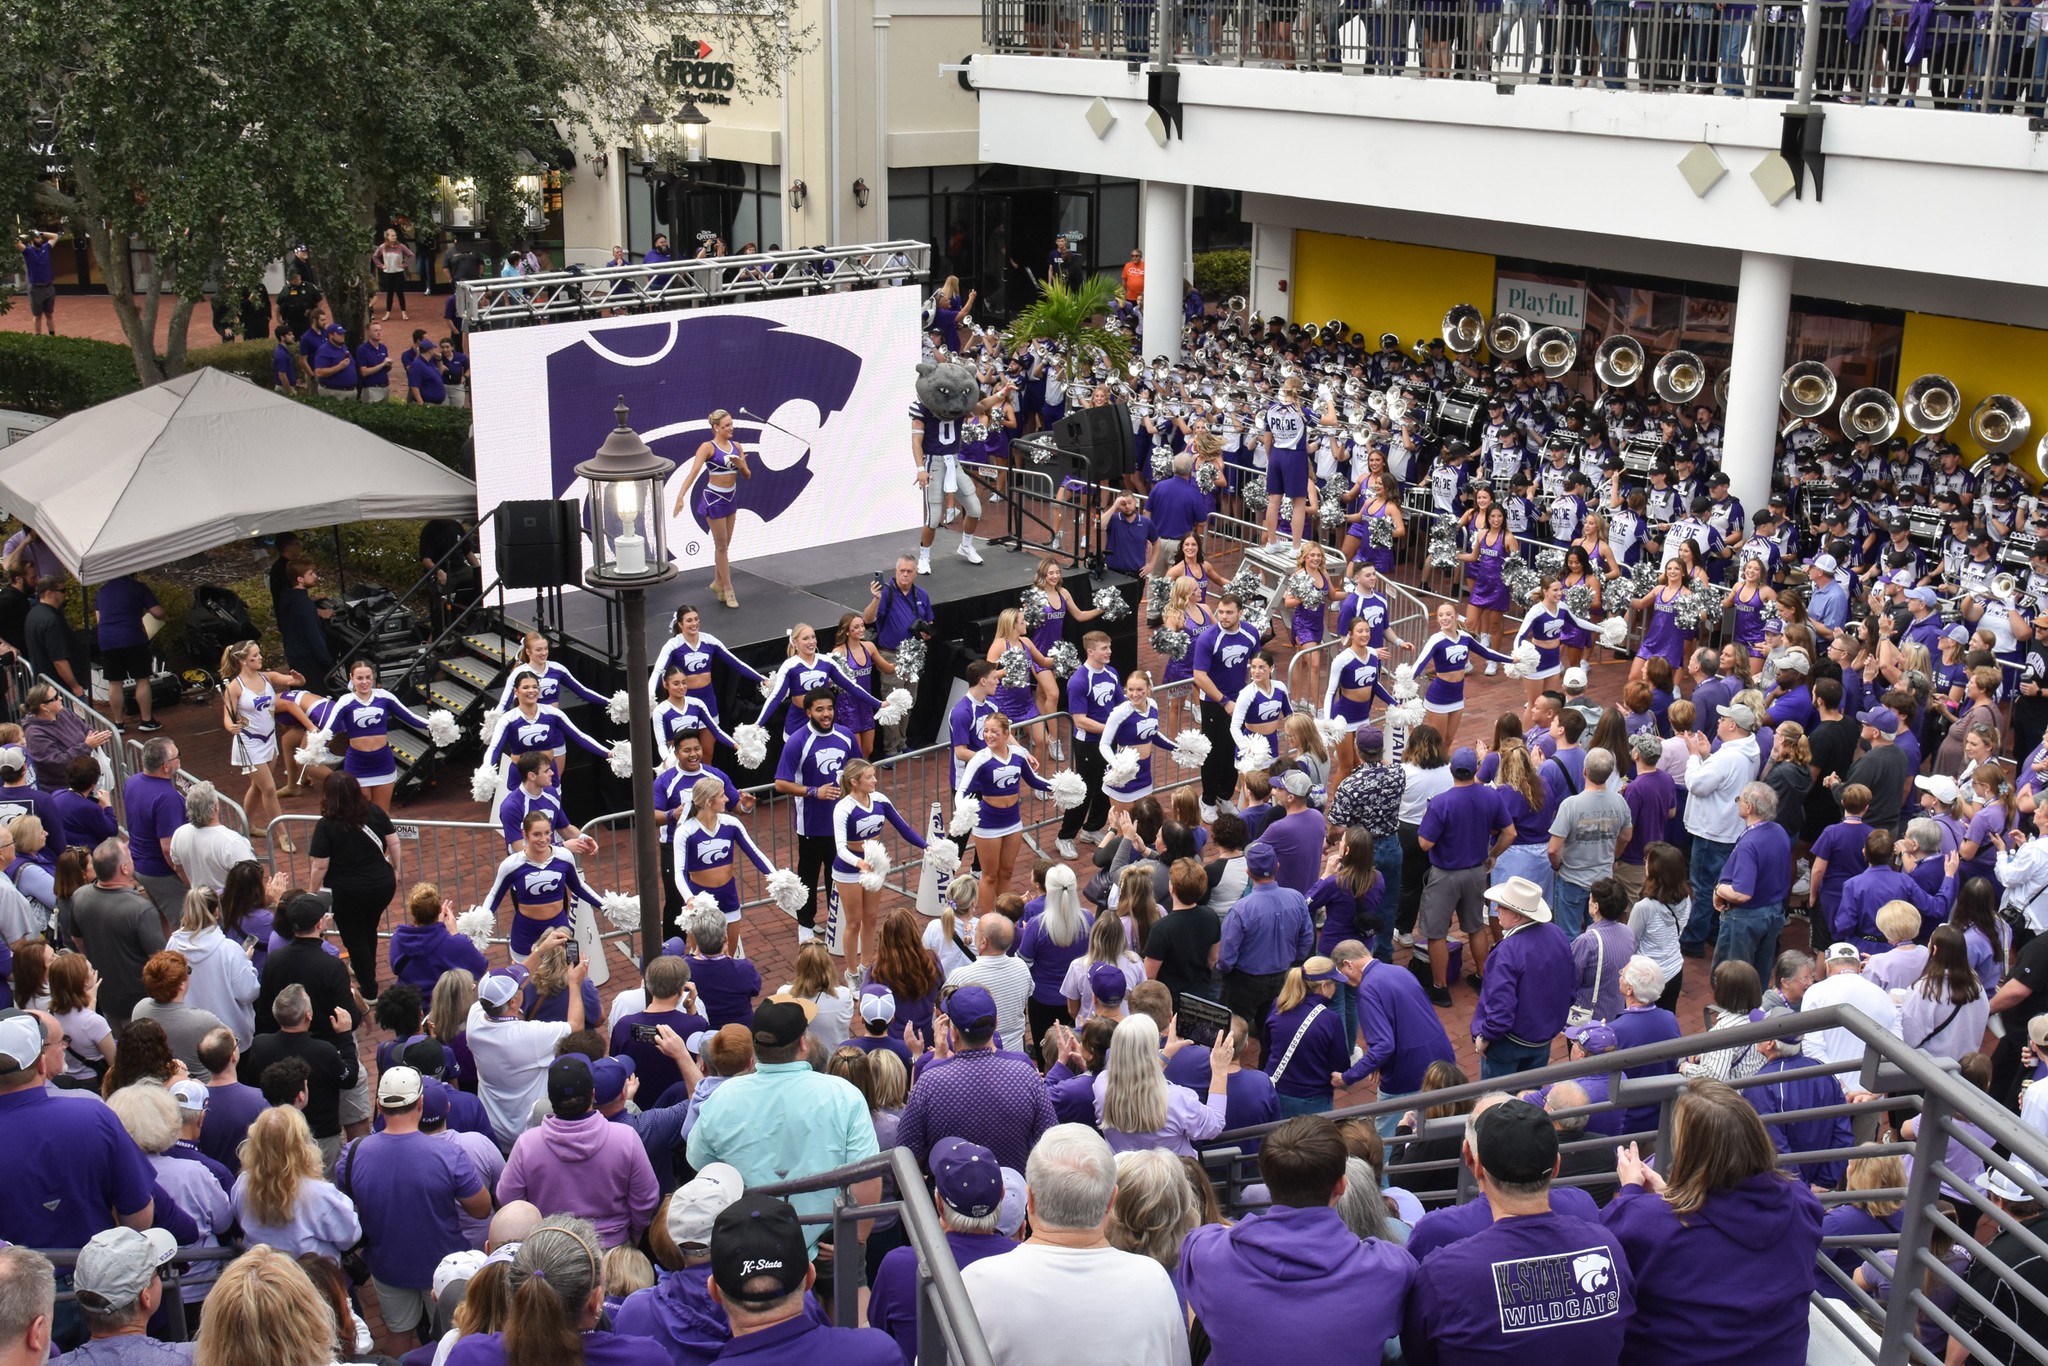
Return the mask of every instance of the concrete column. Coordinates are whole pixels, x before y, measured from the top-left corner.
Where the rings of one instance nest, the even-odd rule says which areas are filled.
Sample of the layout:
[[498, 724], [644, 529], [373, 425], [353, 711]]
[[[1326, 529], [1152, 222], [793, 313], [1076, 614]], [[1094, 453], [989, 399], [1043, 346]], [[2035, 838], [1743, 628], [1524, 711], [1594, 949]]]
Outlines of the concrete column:
[[1187, 208], [1190, 196], [1186, 184], [1148, 181], [1142, 187], [1141, 239], [1147, 270], [1142, 316], [1143, 358], [1147, 361], [1162, 355], [1175, 364], [1181, 359], [1182, 312], [1181, 278], [1187, 267]]
[[1731, 367], [1723, 462], [1734, 494], [1748, 513], [1767, 506], [1771, 490], [1773, 452], [1780, 419], [1779, 387], [1785, 363], [1794, 262], [1789, 257], [1745, 251], [1741, 260], [1732, 341]]

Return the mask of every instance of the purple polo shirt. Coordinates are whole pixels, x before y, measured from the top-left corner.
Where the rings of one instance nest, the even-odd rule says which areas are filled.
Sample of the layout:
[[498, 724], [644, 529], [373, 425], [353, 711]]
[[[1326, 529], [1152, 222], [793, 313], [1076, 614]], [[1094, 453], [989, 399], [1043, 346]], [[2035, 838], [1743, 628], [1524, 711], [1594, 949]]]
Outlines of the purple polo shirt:
[[1275, 882], [1306, 895], [1317, 880], [1327, 824], [1322, 813], [1312, 808], [1305, 809], [1270, 821], [1259, 836], [1259, 840], [1273, 847], [1277, 858]]
[[[718, 1362], [743, 1361], [752, 1366], [816, 1366], [827, 1361], [836, 1366], [901, 1366], [902, 1358], [896, 1341], [889, 1334], [870, 1328], [842, 1328], [821, 1325], [800, 1313], [773, 1326], [729, 1341], [717, 1358]], [[595, 1362], [586, 1350], [586, 1366], [612, 1366], [612, 1362]], [[484, 1363], [454, 1363], [450, 1366], [484, 1366]]]
[[910, 1150], [922, 1166], [932, 1149], [942, 1138], [961, 1137], [990, 1149], [1000, 1165], [1022, 1171], [1037, 1139], [1057, 1122], [1045, 1085], [1032, 1061], [1024, 1054], [981, 1048], [930, 1062], [919, 1072], [897, 1126], [897, 1144]]
[[1176, 544], [1190, 532], [1204, 523], [1210, 512], [1209, 499], [1189, 477], [1176, 477], [1160, 482], [1152, 491], [1148, 507], [1158, 539]]
[[150, 1203], [155, 1182], [151, 1164], [108, 1107], [55, 1096], [39, 1086], [0, 1096], [0, 1131], [7, 1135], [12, 1169], [9, 1180], [0, 1184], [0, 1238], [12, 1244], [44, 1248], [78, 1248], [113, 1224], [110, 1211], [132, 1214]]
[[[873, 1278], [867, 1320], [870, 1328], [888, 1333], [896, 1342], [905, 1363], [917, 1360], [917, 1260], [915, 1248], [898, 1246], [884, 1256]], [[948, 1231], [944, 1236], [958, 1266], [963, 1268], [977, 1261], [1013, 1250], [1018, 1243], [1000, 1234], [968, 1234]]]
[[758, 969], [748, 960], [723, 956], [708, 957], [686, 956], [703, 1012], [714, 1029], [729, 1023], [752, 1024], [754, 998], [761, 992], [762, 982]]
[[1672, 777], [1662, 769], [1651, 768], [1630, 779], [1622, 794], [1630, 812], [1633, 833], [1618, 861], [1632, 865], [1642, 865], [1645, 861], [1645, 851], [1649, 844], [1663, 841], [1670, 818], [1667, 814], [1675, 805], [1676, 785]]
[[337, 1182], [351, 1197], [363, 1225], [368, 1259], [378, 1280], [394, 1286], [423, 1290], [432, 1286], [434, 1270], [445, 1255], [469, 1246], [460, 1221], [459, 1201], [484, 1189], [481, 1178], [464, 1150], [425, 1133], [374, 1133], [351, 1145], [337, 1166]]
[[1455, 785], [1429, 800], [1418, 832], [1419, 838], [1434, 842], [1428, 853], [1431, 866], [1449, 871], [1466, 869], [1482, 865], [1494, 839], [1507, 825], [1497, 790], [1473, 783]]
[[1790, 889], [1791, 873], [1791, 837], [1777, 821], [1764, 821], [1747, 827], [1737, 840], [1722, 871], [1721, 882], [1748, 896], [1748, 907], [1783, 906]]
[[137, 874], [165, 877], [174, 875], [162, 851], [160, 841], [168, 840], [177, 829], [188, 823], [184, 800], [174, 780], [138, 772], [127, 779], [123, 791], [133, 861]]

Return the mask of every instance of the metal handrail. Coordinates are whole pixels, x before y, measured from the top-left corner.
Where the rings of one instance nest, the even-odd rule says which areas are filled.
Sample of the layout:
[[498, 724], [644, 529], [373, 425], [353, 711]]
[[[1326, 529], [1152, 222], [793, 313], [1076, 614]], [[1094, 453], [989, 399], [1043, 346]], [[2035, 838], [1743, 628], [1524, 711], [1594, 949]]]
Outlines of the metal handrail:
[[[176, 1256], [162, 1268], [162, 1304], [176, 1307], [176, 1312], [168, 1314], [166, 1330], [170, 1335], [168, 1341], [183, 1342], [189, 1340], [190, 1332], [181, 1291], [187, 1264], [212, 1262], [225, 1263], [240, 1257], [246, 1249], [236, 1246], [196, 1247], [181, 1246]], [[74, 1265], [83, 1248], [35, 1249], [60, 1271]], [[68, 1286], [60, 1286], [55, 1297], [57, 1303], [76, 1302], [76, 1291]]]
[[[140, 771], [139, 767], [132, 770], [127, 768], [123, 732], [119, 725], [92, 706], [90, 702], [74, 693], [61, 682], [47, 674], [34, 675], [34, 682], [51, 686], [66, 709], [78, 714], [86, 721], [89, 730], [108, 730], [112, 738], [101, 748], [110, 760], [112, 789], [111, 798], [116, 819], [125, 827], [125, 802], [123, 790], [129, 771]], [[38, 775], [44, 782], [61, 781], [58, 775]]]

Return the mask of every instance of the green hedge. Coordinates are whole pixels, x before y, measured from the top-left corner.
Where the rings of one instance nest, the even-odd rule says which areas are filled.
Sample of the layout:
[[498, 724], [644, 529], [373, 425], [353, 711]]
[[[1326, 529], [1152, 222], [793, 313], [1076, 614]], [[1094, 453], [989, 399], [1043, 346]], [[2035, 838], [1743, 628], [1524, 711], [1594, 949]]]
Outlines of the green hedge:
[[1218, 302], [1235, 295], [1249, 295], [1250, 253], [1245, 250], [1219, 250], [1195, 254], [1193, 261], [1195, 287], [1206, 302]]
[[59, 418], [125, 394], [138, 388], [133, 355], [127, 345], [72, 337], [50, 337], [21, 332], [0, 332], [0, 406]]
[[190, 351], [187, 358], [190, 368], [206, 366], [241, 376], [264, 388], [273, 388], [272, 360], [276, 344], [273, 339], [255, 339], [216, 345]]
[[313, 398], [305, 401], [333, 415], [356, 424], [396, 444], [420, 450], [469, 479], [475, 476], [473, 456], [464, 448], [470, 432], [470, 410], [402, 403], [364, 404]]

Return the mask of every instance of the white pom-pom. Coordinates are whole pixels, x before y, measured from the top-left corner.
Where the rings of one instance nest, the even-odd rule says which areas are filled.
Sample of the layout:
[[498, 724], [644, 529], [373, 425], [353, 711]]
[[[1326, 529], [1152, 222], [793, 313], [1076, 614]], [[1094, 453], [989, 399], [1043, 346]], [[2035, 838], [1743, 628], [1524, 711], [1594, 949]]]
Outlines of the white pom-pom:
[[614, 692], [607, 706], [607, 715], [613, 723], [622, 725], [630, 722], [630, 699], [625, 689]]
[[1114, 751], [1106, 766], [1103, 785], [1120, 789], [1128, 787], [1136, 778], [1140, 760], [1135, 751], [1126, 747]]
[[769, 678], [764, 678], [759, 685], [759, 689], [761, 696], [765, 699], [772, 695], [774, 689], [772, 676]]
[[1172, 756], [1176, 764], [1183, 769], [1194, 770], [1200, 769], [1211, 753], [1211, 740], [1199, 730], [1190, 729], [1179, 732], [1174, 738]]
[[1062, 810], [1072, 810], [1085, 804], [1088, 799], [1088, 793], [1084, 779], [1072, 770], [1067, 770], [1054, 774], [1048, 781], [1051, 797]]
[[303, 767], [333, 767], [341, 764], [341, 758], [331, 751], [332, 730], [322, 729], [309, 735], [295, 753], [294, 761]]
[[1414, 663], [1405, 662], [1397, 666], [1394, 677], [1396, 696], [1413, 696], [1416, 688]]
[[952, 839], [941, 838], [930, 841], [925, 854], [925, 862], [940, 876], [950, 876], [959, 869], [961, 861], [961, 852], [959, 847]]
[[1265, 736], [1248, 734], [1239, 745], [1236, 767], [1240, 773], [1264, 772], [1271, 768], [1275, 760], [1274, 750]]
[[1341, 719], [1327, 716], [1316, 718], [1315, 723], [1319, 734], [1326, 746], [1334, 747], [1353, 731], [1351, 724]]
[[1603, 621], [1600, 625], [1598, 635], [1599, 642], [1603, 647], [1613, 650], [1618, 650], [1624, 647], [1628, 630], [1626, 617], [1616, 616]]
[[608, 891], [601, 894], [600, 907], [602, 913], [615, 929], [636, 933], [640, 927], [640, 897]]
[[733, 734], [739, 766], [743, 769], [756, 769], [765, 761], [768, 738], [766, 730], [758, 724], [747, 723], [737, 726]]
[[473, 907], [457, 916], [455, 932], [470, 939], [480, 952], [487, 952], [496, 927], [494, 913], [483, 907]]
[[1420, 701], [1411, 699], [1400, 703], [1388, 710], [1386, 718], [1390, 726], [1404, 730], [1411, 729], [1423, 723], [1427, 714], [1426, 709]]
[[634, 774], [634, 764], [630, 740], [622, 740], [614, 742], [610, 748], [608, 759], [609, 767], [616, 777], [629, 780]]
[[713, 895], [707, 892], [698, 892], [688, 899], [684, 906], [685, 917], [691, 917], [707, 914], [723, 915], [723, 909]]
[[906, 688], [895, 688], [888, 693], [882, 705], [875, 713], [874, 720], [877, 725], [886, 727], [897, 725], [904, 719], [913, 702], [912, 696]]
[[478, 765], [473, 771], [471, 789], [473, 800], [484, 803], [490, 803], [498, 790], [499, 775], [496, 766], [487, 762]]
[[452, 713], [445, 709], [434, 709], [426, 717], [428, 736], [434, 745], [445, 748], [454, 746], [461, 739], [461, 731]]
[[789, 869], [778, 869], [768, 875], [765, 886], [767, 893], [779, 908], [790, 914], [798, 914], [809, 898], [809, 891], [799, 877]]
[[1525, 678], [1531, 676], [1540, 666], [1540, 654], [1534, 642], [1525, 640], [1515, 646], [1512, 652], [1512, 662], [1506, 666], [1507, 676], [1517, 678]]
[[868, 840], [863, 843], [860, 853], [862, 859], [868, 866], [866, 871], [861, 873], [859, 880], [863, 889], [869, 892], [878, 892], [882, 890], [891, 865], [886, 848], [879, 840]]
[[970, 835], [978, 823], [981, 804], [978, 799], [971, 796], [956, 797], [954, 813], [949, 824], [949, 832], [954, 836], [963, 838]]

